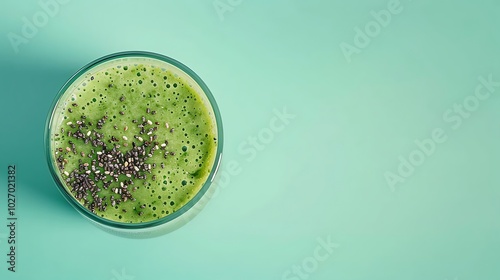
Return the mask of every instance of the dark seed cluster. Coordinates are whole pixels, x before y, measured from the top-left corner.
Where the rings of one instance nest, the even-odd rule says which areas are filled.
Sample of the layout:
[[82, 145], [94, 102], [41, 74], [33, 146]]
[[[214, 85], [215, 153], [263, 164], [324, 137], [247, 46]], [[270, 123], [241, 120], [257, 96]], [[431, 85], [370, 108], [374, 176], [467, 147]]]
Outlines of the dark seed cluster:
[[[166, 157], [175, 153], [166, 151], [168, 140], [160, 144], [157, 140], [158, 136], [154, 134], [159, 128], [144, 116], [140, 117], [141, 122], [135, 121], [140, 129], [140, 134], [129, 140], [124, 135], [122, 140], [113, 136], [107, 137], [99, 132], [108, 119], [107, 114], [97, 121], [95, 127], [88, 121], [86, 116], [82, 115], [80, 119], [74, 123], [70, 122], [66, 123], [74, 130], [66, 131], [71, 140], [68, 141], [69, 146], [64, 149], [60, 146], [56, 151], [57, 164], [60, 170], [65, 176], [65, 180], [75, 198], [81, 201], [83, 205], [93, 212], [106, 210], [108, 206], [116, 207], [121, 203], [129, 200], [136, 201], [133, 194], [138, 188], [134, 183], [134, 179], [146, 179], [153, 169], [157, 168], [156, 164], [150, 165], [145, 161], [159, 151]], [[80, 154], [83, 158], [88, 157], [91, 163], [83, 162], [80, 158], [78, 167], [70, 172], [64, 169], [68, 161], [66, 157], [70, 154]], [[77, 151], [74, 141], [82, 141], [92, 147], [87, 155], [82, 151]], [[128, 146], [130, 141], [132, 146], [127, 152], [120, 151], [121, 143], [124, 147]], [[111, 190], [111, 194], [108, 198], [99, 193], [103, 190]], [[138, 211], [137, 215], [142, 216], [144, 211]], [[156, 176], [152, 175], [151, 179], [156, 182]], [[77, 107], [77, 103], [73, 103], [72, 107]], [[126, 125], [123, 130], [128, 131]], [[160, 167], [165, 168], [162, 162]], [[148, 114], [153, 113], [147, 109]], [[61, 134], [65, 130], [61, 128]]]

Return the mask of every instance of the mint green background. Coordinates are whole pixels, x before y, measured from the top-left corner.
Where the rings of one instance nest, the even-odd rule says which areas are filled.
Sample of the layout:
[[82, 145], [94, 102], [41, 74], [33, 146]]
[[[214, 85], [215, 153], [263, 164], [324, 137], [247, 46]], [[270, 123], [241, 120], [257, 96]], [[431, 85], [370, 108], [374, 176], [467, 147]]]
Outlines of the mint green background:
[[[500, 279], [500, 171], [500, 88], [456, 131], [441, 118], [444, 112], [474, 92], [479, 76], [493, 75], [494, 80], [500, 81], [500, 2], [401, 0], [402, 10], [349, 64], [338, 47], [341, 42], [353, 43], [354, 27], [364, 27], [372, 18], [370, 11], [384, 9], [389, 0], [360, 1], [244, 1], [220, 19], [210, 0], [186, 1], [70, 1], [15, 54], [7, 38], [9, 32], [21, 33], [22, 17], [30, 18], [41, 9], [37, 1], [8, 1], [0, 2], [0, 76], [1, 88], [0, 225], [4, 224], [6, 213], [6, 169], [8, 164], [16, 164], [18, 169], [18, 273], [12, 274], [6, 270], [6, 239], [0, 239], [0, 279], [116, 279], [113, 270], [131, 275], [138, 279], [281, 279], [284, 272], [314, 254], [318, 238], [330, 237], [341, 246], [310, 275], [308, 279], [460, 280], [473, 279]], [[133, 240], [113, 236], [95, 227], [74, 211], [58, 192], [46, 167], [43, 143], [44, 123], [54, 96], [66, 80], [83, 65], [101, 56], [122, 50], [146, 50], [165, 54], [181, 61], [198, 73], [211, 89], [219, 104], [225, 127], [225, 162], [237, 161], [242, 169], [191, 223], [172, 233], [155, 239]], [[383, 177], [386, 171], [396, 172], [399, 155], [406, 157], [416, 148], [413, 140], [428, 138], [434, 128], [442, 128], [449, 138], [393, 193]], [[238, 146], [267, 127], [274, 110], [284, 108], [297, 117], [252, 159], [238, 151]], [[0, 226], [0, 238], [7, 232], [5, 226]]]

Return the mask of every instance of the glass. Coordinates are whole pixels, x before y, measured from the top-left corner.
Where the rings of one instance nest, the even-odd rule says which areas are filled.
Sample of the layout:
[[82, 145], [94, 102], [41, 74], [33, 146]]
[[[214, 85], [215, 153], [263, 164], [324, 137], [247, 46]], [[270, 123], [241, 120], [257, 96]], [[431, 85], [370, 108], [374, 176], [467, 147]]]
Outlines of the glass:
[[[189, 222], [206, 204], [214, 190], [213, 182], [219, 167], [222, 155], [223, 137], [222, 120], [215, 100], [207, 86], [197, 74], [183, 64], [169, 57], [155, 53], [138, 51], [116, 53], [105, 56], [90, 63], [79, 70], [65, 83], [58, 93], [52, 105], [46, 124], [44, 141], [48, 166], [56, 185], [63, 196], [78, 212], [101, 228], [114, 234], [127, 237], [138, 238], [152, 237], [164, 234], [174, 230]], [[114, 63], [136, 61], [142, 63], [150, 60], [160, 64], [163, 68], [178, 76], [192, 86], [194, 90], [203, 100], [215, 125], [217, 139], [215, 159], [208, 178], [198, 192], [186, 204], [176, 211], [157, 220], [139, 223], [124, 223], [103, 218], [93, 213], [78, 201], [70, 192], [66, 185], [56, 164], [55, 151], [51, 137], [54, 129], [55, 120], [61, 112], [62, 103], [68, 100], [73, 88], [81, 84], [91, 71], [106, 67]]]

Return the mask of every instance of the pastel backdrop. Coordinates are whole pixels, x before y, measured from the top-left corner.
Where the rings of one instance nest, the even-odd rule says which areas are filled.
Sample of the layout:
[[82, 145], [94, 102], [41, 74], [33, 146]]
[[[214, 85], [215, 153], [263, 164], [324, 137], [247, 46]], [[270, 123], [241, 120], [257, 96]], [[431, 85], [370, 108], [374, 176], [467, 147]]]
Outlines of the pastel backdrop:
[[[259, 1], [229, 0], [147, 1], [7, 0], [0, 3], [1, 154], [0, 159], [0, 279], [254, 279], [435, 280], [500, 279], [500, 145], [500, 64], [499, 1], [378, 0], [362, 1]], [[153, 239], [138, 240], [115, 237], [93, 226], [68, 205], [58, 192], [47, 169], [43, 143], [44, 124], [55, 94], [68, 78], [83, 65], [106, 54], [127, 50], [147, 50], [170, 56], [189, 66], [206, 82], [218, 102], [224, 122], [224, 159], [218, 193], [195, 219], [173, 233]], [[8, 272], [7, 165], [17, 165], [17, 232], [16, 273]]]

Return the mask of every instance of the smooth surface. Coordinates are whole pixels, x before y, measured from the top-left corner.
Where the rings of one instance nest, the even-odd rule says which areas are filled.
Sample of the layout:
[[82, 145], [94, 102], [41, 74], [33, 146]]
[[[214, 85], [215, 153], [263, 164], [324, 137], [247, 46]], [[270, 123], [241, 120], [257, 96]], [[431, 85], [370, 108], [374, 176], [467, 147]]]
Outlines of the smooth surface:
[[[500, 85], [479, 88], [482, 100], [472, 98], [482, 78], [500, 81], [499, 1], [401, 1], [399, 5], [391, 1], [219, 1], [235, 4], [220, 16], [211, 1], [66, 1], [52, 16], [15, 51], [7, 36], [12, 31], [20, 36], [24, 17], [44, 23], [38, 1], [8, 1], [0, 3], [1, 118], [0, 203], [0, 279], [256, 279], [433, 280], [500, 279], [500, 236], [500, 124]], [[43, 144], [43, 126], [52, 100], [65, 81], [83, 65], [103, 55], [124, 50], [149, 50], [170, 56], [189, 66], [207, 83], [219, 105], [225, 128], [224, 158], [218, 192], [195, 219], [177, 231], [155, 239], [133, 240], [116, 237], [96, 228], [72, 209], [57, 191], [46, 166]], [[18, 165], [18, 261], [16, 274], [6, 270], [6, 185], [8, 164]], [[420, 162], [425, 161], [413, 169], [403, 167], [404, 182], [391, 188], [385, 178], [386, 171], [397, 175], [401, 159]], [[373, 36], [364, 41], [355, 29], [367, 27]], [[453, 105], [465, 102], [470, 111], [455, 114]], [[415, 140], [427, 142], [427, 154], [420, 152]], [[343, 43], [350, 44], [352, 55], [343, 55]], [[385, 26], [374, 24], [372, 10]], [[334, 246], [323, 248], [329, 237]]]

